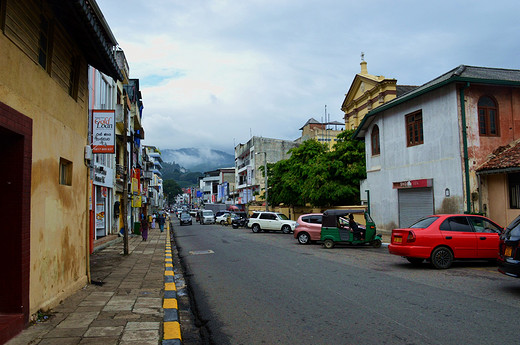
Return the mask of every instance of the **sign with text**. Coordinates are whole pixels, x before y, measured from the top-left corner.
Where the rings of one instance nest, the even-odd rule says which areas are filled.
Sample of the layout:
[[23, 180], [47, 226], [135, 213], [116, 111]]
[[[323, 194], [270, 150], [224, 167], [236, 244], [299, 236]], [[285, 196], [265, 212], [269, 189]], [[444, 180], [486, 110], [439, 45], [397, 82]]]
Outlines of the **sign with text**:
[[115, 110], [93, 110], [92, 119], [92, 153], [112, 154], [115, 153]]

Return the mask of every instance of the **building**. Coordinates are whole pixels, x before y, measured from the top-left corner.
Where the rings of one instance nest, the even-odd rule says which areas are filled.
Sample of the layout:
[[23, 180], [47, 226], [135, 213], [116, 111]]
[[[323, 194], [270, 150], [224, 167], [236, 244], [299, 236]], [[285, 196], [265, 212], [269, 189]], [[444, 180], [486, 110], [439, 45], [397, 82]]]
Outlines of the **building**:
[[299, 142], [253, 136], [246, 144], [240, 144], [235, 147], [235, 169], [236, 203], [242, 205], [252, 201], [257, 201], [256, 197], [265, 192], [265, 183], [266, 179], [262, 169], [267, 163], [275, 163], [281, 160], [288, 159], [290, 156], [289, 150], [298, 146]]
[[405, 226], [425, 215], [439, 213], [483, 213], [503, 226], [520, 214], [519, 183], [520, 160], [515, 159], [520, 130], [520, 70], [477, 67], [461, 65], [410, 92], [368, 112], [353, 135], [366, 141], [366, 159], [367, 179], [361, 184], [362, 198], [368, 202], [372, 215], [379, 227], [389, 229]]
[[0, 200], [5, 231], [0, 247], [0, 258], [8, 264], [2, 265], [0, 295], [0, 344], [21, 331], [37, 311], [51, 308], [87, 283], [89, 266], [89, 220], [88, 193], [90, 182], [88, 159], [85, 154], [88, 143], [88, 64], [114, 79], [123, 79], [112, 52], [116, 42], [95, 2], [85, 0], [86, 6], [81, 6], [79, 1], [18, 0], [1, 2], [0, 9], [0, 125], [1, 140], [0, 152], [5, 162], [9, 162], [9, 169], [1, 169], [0, 178], [4, 187]]
[[321, 143], [328, 144], [329, 150], [333, 148], [334, 145], [337, 141], [337, 137], [344, 129], [344, 123], [338, 122], [339, 121], [327, 122], [322, 123], [311, 117], [304, 125], [304, 126], [299, 129], [302, 130], [302, 134], [298, 141], [300, 143], [307, 140], [316, 140]]
[[363, 60], [361, 63], [361, 72], [356, 75], [348, 91], [342, 104], [341, 109], [344, 113], [345, 129], [356, 129], [368, 112], [377, 107], [416, 88], [416, 86], [399, 86], [396, 79], [390, 79], [383, 76], [377, 76], [369, 74], [367, 68], [367, 62]]
[[146, 155], [147, 164], [143, 165], [148, 167], [144, 173], [147, 178], [149, 178], [149, 183], [144, 190], [148, 192], [144, 194], [148, 195], [148, 214], [156, 212], [164, 208], [164, 194], [162, 174], [162, 163], [163, 161], [159, 149], [154, 146], [144, 146], [144, 150]]

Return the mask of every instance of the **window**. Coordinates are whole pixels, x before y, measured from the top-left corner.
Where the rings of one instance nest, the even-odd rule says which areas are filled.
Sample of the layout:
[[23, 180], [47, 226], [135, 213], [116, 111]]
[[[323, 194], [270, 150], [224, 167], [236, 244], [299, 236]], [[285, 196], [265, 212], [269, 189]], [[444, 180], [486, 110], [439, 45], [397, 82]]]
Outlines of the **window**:
[[498, 116], [497, 107], [495, 101], [491, 98], [487, 96], [484, 96], [479, 99], [478, 104], [478, 114], [479, 128], [479, 132], [481, 136], [498, 136]]
[[510, 204], [510, 208], [513, 209], [520, 209], [520, 173], [514, 173], [512, 174], [508, 174], [509, 197]]
[[60, 158], [59, 169], [59, 183], [63, 185], [71, 186], [72, 184], [72, 162], [62, 158]]
[[468, 232], [473, 232], [472, 228], [471, 227], [468, 222], [467, 218], [463, 216], [460, 217], [451, 217], [447, 219], [440, 225], [439, 229], [443, 231]]
[[419, 145], [424, 143], [423, 134], [423, 130], [422, 111], [420, 111], [407, 115], [406, 116], [407, 143], [407, 147]]
[[380, 153], [380, 147], [379, 132], [379, 128], [376, 124], [372, 130], [371, 139], [372, 155], [379, 155]]
[[50, 25], [48, 20], [43, 16], [41, 16], [40, 27], [40, 34], [38, 52], [38, 62], [46, 71], [48, 66], [49, 50], [50, 45], [49, 40]]
[[469, 218], [473, 226], [475, 232], [482, 233], [500, 233], [503, 231], [500, 227], [493, 223], [485, 219], [480, 217], [475, 217], [473, 216]]

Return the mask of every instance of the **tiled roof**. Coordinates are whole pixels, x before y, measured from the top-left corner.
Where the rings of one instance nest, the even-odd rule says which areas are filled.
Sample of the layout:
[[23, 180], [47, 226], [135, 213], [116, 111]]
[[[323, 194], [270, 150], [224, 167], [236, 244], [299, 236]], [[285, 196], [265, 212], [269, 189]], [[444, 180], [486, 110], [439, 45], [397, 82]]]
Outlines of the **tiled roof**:
[[505, 146], [501, 146], [494, 150], [493, 153], [489, 156], [488, 160], [476, 170], [481, 173], [507, 169], [518, 168], [520, 169], [520, 139]]

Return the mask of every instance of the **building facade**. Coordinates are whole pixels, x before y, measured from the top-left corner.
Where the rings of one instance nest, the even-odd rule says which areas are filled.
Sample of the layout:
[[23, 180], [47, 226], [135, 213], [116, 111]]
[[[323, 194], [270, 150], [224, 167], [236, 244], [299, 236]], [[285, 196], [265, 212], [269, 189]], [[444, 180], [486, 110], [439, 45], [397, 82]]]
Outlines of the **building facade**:
[[[438, 213], [484, 213], [504, 227], [520, 213], [518, 198], [514, 194], [517, 176], [515, 171], [501, 170], [497, 165], [485, 166], [497, 148], [515, 142], [520, 132], [520, 71], [467, 66], [461, 65], [416, 89], [373, 110], [366, 115], [354, 135], [365, 140], [367, 176], [361, 187], [362, 197], [369, 204], [373, 217], [382, 228], [389, 229], [406, 226], [422, 216]], [[520, 166], [520, 161], [512, 165]]]

